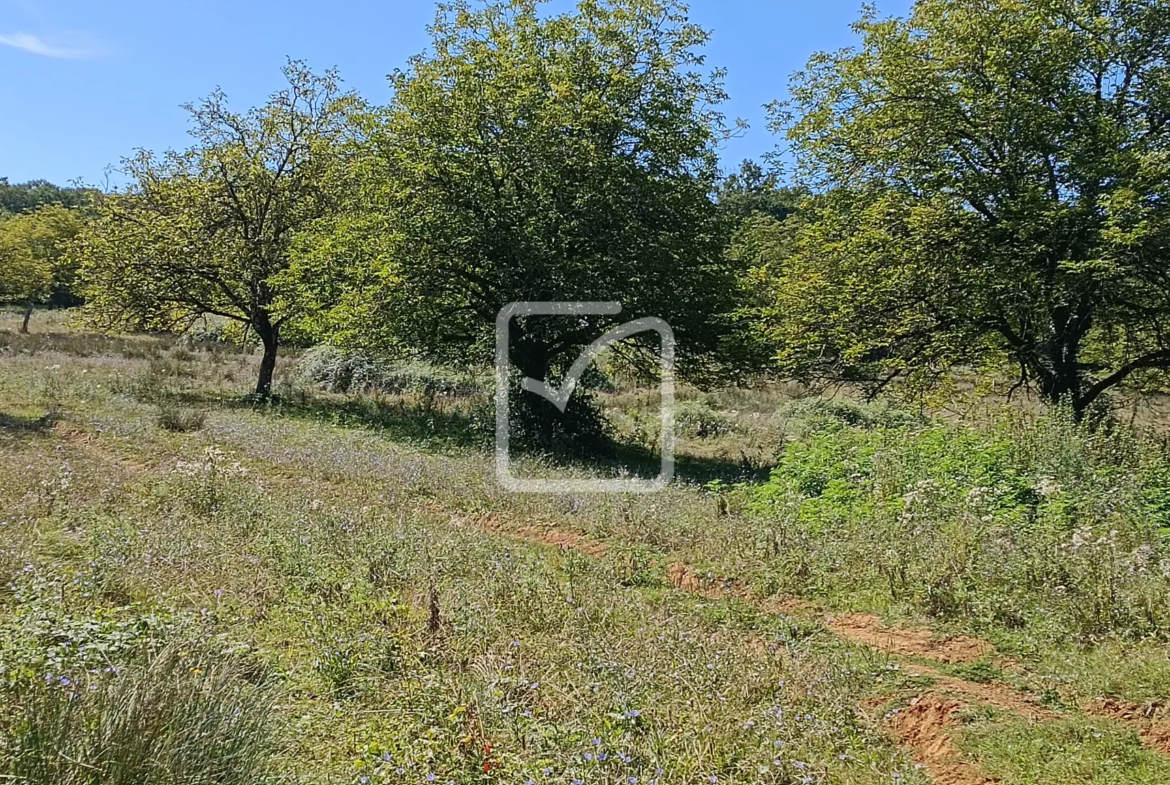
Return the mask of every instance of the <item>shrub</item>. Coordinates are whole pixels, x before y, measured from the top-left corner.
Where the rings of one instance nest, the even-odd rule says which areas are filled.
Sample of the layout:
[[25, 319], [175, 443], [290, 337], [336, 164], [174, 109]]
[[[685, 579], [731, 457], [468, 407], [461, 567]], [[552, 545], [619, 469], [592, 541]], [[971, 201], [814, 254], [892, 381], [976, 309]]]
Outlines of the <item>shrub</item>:
[[779, 418], [796, 422], [802, 431], [838, 430], [843, 427], [853, 427], [865, 429], [899, 427], [924, 424], [925, 420], [921, 415], [892, 408], [885, 404], [863, 404], [848, 400], [836, 400], [821, 398], [806, 398], [790, 402], [781, 407], [777, 414]]
[[893, 427], [866, 422], [815, 432], [789, 445], [767, 484], [744, 489], [748, 514], [770, 534], [774, 585], [788, 591], [854, 594], [863, 586], [876, 606], [899, 604], [942, 618], [972, 617], [986, 628], [1028, 628], [1046, 637], [1087, 641], [1113, 636], [1170, 638], [1170, 608], [1156, 598], [1170, 594], [1170, 537], [1165, 514], [1170, 462], [1160, 445], [1136, 435], [1094, 433], [1060, 416], [1029, 421], [1016, 417], [1000, 419], [984, 428], [939, 424]]
[[696, 438], [708, 438], [730, 434], [735, 431], [735, 424], [731, 416], [713, 408], [703, 401], [683, 401], [676, 406], [675, 415], [676, 433], [681, 436]]

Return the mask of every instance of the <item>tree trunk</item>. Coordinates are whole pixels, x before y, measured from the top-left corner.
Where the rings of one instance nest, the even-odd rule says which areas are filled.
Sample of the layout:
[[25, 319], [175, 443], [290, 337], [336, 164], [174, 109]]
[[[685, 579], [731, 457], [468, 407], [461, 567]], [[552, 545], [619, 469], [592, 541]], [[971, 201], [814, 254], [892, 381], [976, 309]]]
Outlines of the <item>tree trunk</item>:
[[29, 324], [31, 316], [32, 315], [34, 306], [31, 300], [27, 305], [24, 313], [22, 325], [20, 329], [20, 334], [29, 334]]
[[254, 326], [263, 344], [263, 353], [255, 393], [257, 397], [265, 399], [271, 397], [272, 384], [279, 344], [279, 330], [265, 318], [257, 321]]

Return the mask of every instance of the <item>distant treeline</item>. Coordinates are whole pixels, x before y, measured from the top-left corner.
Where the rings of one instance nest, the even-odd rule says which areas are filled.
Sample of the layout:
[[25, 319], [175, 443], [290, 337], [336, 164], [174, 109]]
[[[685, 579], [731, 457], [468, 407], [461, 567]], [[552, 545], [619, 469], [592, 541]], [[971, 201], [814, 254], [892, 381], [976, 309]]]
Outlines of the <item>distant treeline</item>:
[[23, 183], [11, 184], [7, 177], [0, 177], [0, 220], [7, 215], [30, 212], [42, 206], [56, 203], [69, 208], [81, 207], [89, 201], [94, 193], [93, 189], [81, 188], [61, 187], [44, 180], [34, 180]]

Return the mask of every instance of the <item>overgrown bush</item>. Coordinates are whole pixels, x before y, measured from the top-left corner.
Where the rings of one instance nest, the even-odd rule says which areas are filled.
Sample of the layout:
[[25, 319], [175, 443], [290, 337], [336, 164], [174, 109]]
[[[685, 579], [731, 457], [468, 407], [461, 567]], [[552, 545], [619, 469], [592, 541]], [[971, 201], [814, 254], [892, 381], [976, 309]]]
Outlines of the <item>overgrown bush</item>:
[[678, 404], [675, 410], [676, 433], [681, 436], [696, 438], [708, 438], [730, 434], [735, 431], [735, 422], [729, 414], [715, 409], [703, 401], [683, 401]]
[[1161, 444], [1133, 433], [1094, 433], [1061, 416], [1030, 420], [1016, 416], [1002, 418], [983, 428], [939, 424], [891, 426], [868, 417], [813, 432], [790, 444], [766, 485], [744, 489], [749, 513], [767, 533], [775, 564], [771, 573], [776, 589], [832, 595], [868, 591], [875, 606], [904, 605], [941, 618], [971, 617], [990, 629], [1030, 628], [1050, 637], [1092, 640], [1111, 636], [1170, 638], [1170, 515], [1170, 460]]
[[845, 427], [872, 428], [892, 428], [924, 424], [924, 418], [919, 415], [891, 407], [883, 403], [863, 404], [847, 399], [836, 400], [817, 397], [795, 400], [782, 406], [777, 413], [778, 418], [798, 425], [798, 430], [804, 431], [835, 430]]

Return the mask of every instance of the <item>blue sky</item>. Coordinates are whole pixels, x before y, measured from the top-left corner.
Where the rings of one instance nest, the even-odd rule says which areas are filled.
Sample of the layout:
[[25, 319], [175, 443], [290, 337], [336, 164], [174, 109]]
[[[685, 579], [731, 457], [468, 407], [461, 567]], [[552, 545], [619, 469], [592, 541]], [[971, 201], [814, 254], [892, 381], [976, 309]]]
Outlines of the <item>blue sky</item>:
[[[387, 99], [386, 74], [426, 47], [435, 5], [429, 0], [336, 0], [328, 5], [301, 0], [0, 0], [0, 112], [0, 174], [14, 183], [41, 177], [62, 184], [78, 179], [101, 185], [106, 167], [140, 147], [156, 150], [187, 146], [186, 113], [179, 107], [221, 86], [238, 109], [261, 102], [281, 84], [280, 67], [287, 56], [306, 60], [316, 69], [338, 66], [347, 85], [377, 103]], [[707, 51], [709, 65], [727, 67], [731, 101], [724, 108], [730, 118], [746, 118], [752, 128], [722, 151], [725, 168], [773, 149], [778, 141], [766, 129], [763, 105], [785, 95], [789, 77], [816, 50], [835, 49], [853, 42], [849, 24], [858, 17], [863, 0], [691, 0], [691, 17], [714, 33]], [[911, 0], [878, 0], [881, 14], [904, 15]]]

